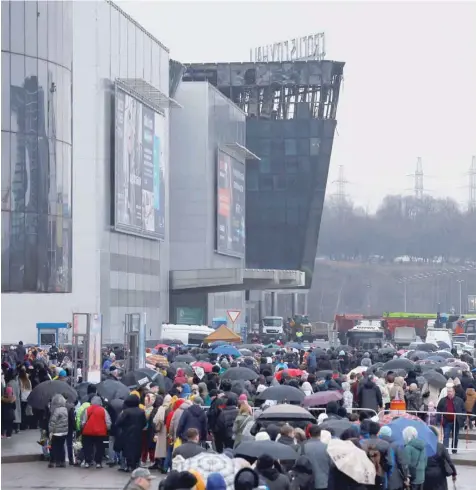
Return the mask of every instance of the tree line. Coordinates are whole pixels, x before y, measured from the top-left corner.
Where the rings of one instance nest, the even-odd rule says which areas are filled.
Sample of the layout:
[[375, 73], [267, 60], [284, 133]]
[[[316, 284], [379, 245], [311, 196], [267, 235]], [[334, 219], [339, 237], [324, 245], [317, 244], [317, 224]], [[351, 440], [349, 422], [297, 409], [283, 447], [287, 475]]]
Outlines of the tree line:
[[330, 198], [326, 202], [322, 218], [319, 240], [318, 255], [341, 261], [389, 262], [408, 261], [431, 263], [442, 263], [446, 262], [463, 263], [476, 261], [476, 210], [462, 210], [455, 201], [449, 198], [444, 199], [425, 196], [420, 199], [412, 196], [390, 195], [384, 198], [375, 213], [369, 213], [349, 200]]

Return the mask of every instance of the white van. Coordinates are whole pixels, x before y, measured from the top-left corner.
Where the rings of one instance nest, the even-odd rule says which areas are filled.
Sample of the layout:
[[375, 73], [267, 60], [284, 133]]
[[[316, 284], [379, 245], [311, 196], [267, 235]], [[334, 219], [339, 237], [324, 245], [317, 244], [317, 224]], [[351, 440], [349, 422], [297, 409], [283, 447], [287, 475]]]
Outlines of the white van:
[[195, 325], [173, 324], [162, 324], [160, 336], [161, 339], [176, 339], [182, 341], [186, 345], [200, 345], [206, 337], [215, 331], [215, 330], [205, 325]]
[[437, 346], [439, 341], [445, 342], [451, 349], [453, 345], [452, 336], [452, 332], [446, 329], [442, 328], [427, 328], [426, 337], [426, 343], [431, 343]]

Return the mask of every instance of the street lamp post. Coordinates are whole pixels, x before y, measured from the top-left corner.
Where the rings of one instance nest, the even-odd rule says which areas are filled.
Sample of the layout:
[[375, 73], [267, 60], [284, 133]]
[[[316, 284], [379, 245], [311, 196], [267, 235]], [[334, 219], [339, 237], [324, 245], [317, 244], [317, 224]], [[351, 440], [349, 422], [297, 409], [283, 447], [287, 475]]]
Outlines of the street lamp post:
[[457, 279], [457, 281], [459, 285], [459, 314], [461, 317], [462, 313], [462, 283], [465, 281], [462, 279]]
[[403, 280], [404, 292], [404, 311], [406, 314], [407, 310], [407, 283], [406, 279]]

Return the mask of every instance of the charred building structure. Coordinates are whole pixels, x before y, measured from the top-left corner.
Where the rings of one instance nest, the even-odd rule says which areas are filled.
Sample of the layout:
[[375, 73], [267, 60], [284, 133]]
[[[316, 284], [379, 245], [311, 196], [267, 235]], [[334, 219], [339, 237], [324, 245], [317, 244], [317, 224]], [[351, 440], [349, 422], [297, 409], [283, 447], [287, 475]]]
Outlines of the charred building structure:
[[182, 81], [207, 81], [216, 87], [246, 113], [246, 147], [258, 156], [260, 160], [248, 160], [246, 166], [246, 264], [247, 268], [300, 270], [306, 272], [306, 287], [310, 285], [313, 272], [336, 122], [336, 116], [344, 62], [312, 61], [240, 63], [221, 63], [187, 64]]

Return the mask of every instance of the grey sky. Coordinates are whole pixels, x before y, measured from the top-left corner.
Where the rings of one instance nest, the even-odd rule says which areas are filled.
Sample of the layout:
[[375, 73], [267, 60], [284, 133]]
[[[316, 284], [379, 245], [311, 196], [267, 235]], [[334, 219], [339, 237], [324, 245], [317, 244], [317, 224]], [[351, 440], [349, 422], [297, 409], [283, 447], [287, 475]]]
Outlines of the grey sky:
[[476, 154], [476, 2], [425, 2], [417, 3], [395, 2], [288, 2], [268, 1], [240, 2], [160, 1], [150, 2], [138, 1], [118, 2], [121, 7], [170, 48], [172, 57], [183, 62], [232, 61], [249, 61], [249, 48], [325, 30], [327, 58], [346, 62], [344, 83], [338, 111], [338, 133], [335, 138], [327, 194], [334, 193], [339, 164], [344, 166], [347, 180], [346, 192], [359, 204], [374, 209], [386, 193], [410, 193], [414, 181], [406, 175], [414, 172], [418, 155], [422, 157], [426, 189], [434, 196], [451, 196], [463, 205], [467, 203], [471, 156]]

